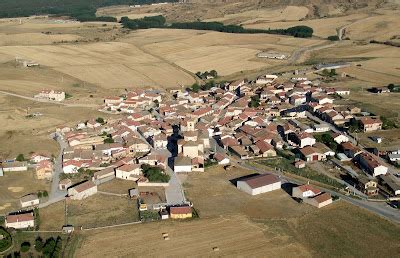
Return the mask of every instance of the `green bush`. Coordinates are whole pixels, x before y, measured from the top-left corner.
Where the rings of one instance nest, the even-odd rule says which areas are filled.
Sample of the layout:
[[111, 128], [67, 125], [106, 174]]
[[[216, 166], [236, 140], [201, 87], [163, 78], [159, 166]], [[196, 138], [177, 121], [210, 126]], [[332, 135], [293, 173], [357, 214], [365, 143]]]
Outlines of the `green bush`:
[[11, 247], [12, 243], [12, 238], [10, 234], [7, 230], [2, 227], [0, 227], [0, 235], [4, 236], [2, 240], [0, 240], [0, 252], [2, 252], [6, 250]]
[[339, 39], [340, 38], [336, 35], [332, 36], [328, 36], [327, 39], [333, 41], [338, 41]]
[[169, 182], [170, 178], [170, 176], [164, 173], [162, 169], [158, 167], [153, 167], [149, 165], [145, 164], [143, 164], [142, 167], [143, 173], [146, 178], [151, 182], [160, 182], [164, 183]]
[[25, 158], [23, 154], [18, 154], [17, 158], [16, 156], [16, 161], [21, 161], [19, 162], [25, 161]]
[[21, 243], [20, 251], [24, 253], [28, 252], [30, 250], [31, 244], [28, 242], [25, 242]]

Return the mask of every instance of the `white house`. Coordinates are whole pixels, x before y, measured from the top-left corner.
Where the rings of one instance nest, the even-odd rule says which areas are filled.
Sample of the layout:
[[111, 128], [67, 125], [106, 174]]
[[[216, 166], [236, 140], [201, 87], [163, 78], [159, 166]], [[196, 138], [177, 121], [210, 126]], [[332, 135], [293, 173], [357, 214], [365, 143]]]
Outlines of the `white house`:
[[41, 161], [46, 160], [50, 160], [50, 158], [44, 155], [38, 154], [32, 154], [30, 160], [31, 162], [38, 163]]
[[86, 181], [75, 186], [68, 188], [68, 195], [71, 199], [76, 200], [82, 200], [97, 193], [97, 186], [94, 182], [90, 181]]
[[313, 186], [307, 184], [305, 185], [301, 185], [297, 187], [293, 187], [292, 190], [292, 196], [298, 198], [302, 198], [300, 199], [306, 198], [313, 197], [321, 193], [321, 191]]
[[192, 172], [192, 162], [190, 157], [179, 156], [175, 158], [174, 163], [174, 172], [178, 173], [181, 172]]
[[388, 167], [385, 166], [380, 163], [377, 157], [375, 157], [371, 154], [364, 152], [357, 156], [359, 163], [364, 169], [375, 177], [379, 175], [385, 175], [388, 171]]
[[38, 196], [35, 194], [30, 194], [25, 196], [24, 196], [20, 198], [20, 203], [22, 208], [31, 207], [31, 206], [35, 206], [39, 205], [39, 201], [40, 203]]
[[303, 199], [304, 203], [305, 203], [309, 204], [318, 208], [321, 208], [328, 205], [332, 203], [332, 199], [330, 194], [325, 192], [323, 193], [322, 193], [313, 197]]
[[214, 155], [214, 159], [218, 162], [219, 165], [226, 165], [230, 163], [230, 159], [225, 155], [221, 153], [217, 153]]
[[237, 181], [237, 188], [251, 195], [257, 195], [259, 194], [268, 192], [282, 188], [281, 187], [281, 183], [280, 179], [276, 176], [271, 174], [261, 174]]
[[66, 96], [65, 97], [65, 92], [52, 90], [42, 90], [42, 91], [38, 93], [38, 94], [34, 96], [36, 98], [50, 100], [57, 101], [61, 101], [65, 100]]
[[339, 144], [343, 143], [344, 142], [348, 142], [349, 140], [350, 139], [346, 136], [342, 134], [338, 133], [333, 133], [332, 136], [335, 142]]
[[127, 180], [131, 180], [135, 181], [138, 180], [142, 172], [141, 165], [139, 164], [126, 164], [122, 166], [117, 168], [116, 171], [116, 178], [124, 179]]
[[26, 171], [28, 170], [28, 166], [26, 162], [20, 162], [16, 161], [14, 162], [3, 162], [1, 165], [3, 169], [4, 172], [11, 172]]
[[5, 220], [5, 224], [6, 228], [13, 228], [18, 229], [33, 228], [35, 224], [34, 221], [34, 217], [33, 213], [26, 213], [24, 214], [10, 215], [6, 216]]

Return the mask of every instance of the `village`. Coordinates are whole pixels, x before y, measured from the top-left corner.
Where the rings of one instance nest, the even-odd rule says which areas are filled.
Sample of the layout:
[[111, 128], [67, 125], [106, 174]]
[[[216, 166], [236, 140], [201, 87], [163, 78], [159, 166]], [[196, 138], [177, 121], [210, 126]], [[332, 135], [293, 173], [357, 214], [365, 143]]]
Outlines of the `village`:
[[[99, 117], [80, 122], [73, 126], [59, 126], [51, 136], [59, 143], [61, 151], [59, 157], [51, 157], [37, 153], [26, 159], [18, 158], [2, 162], [0, 170], [0, 177], [7, 173], [35, 168], [36, 178], [52, 181], [50, 193], [32, 193], [20, 198], [21, 209], [7, 214], [4, 227], [18, 229], [35, 229], [35, 211], [61, 201], [71, 202], [84, 200], [100, 193], [99, 186], [116, 179], [130, 182], [130, 187], [123, 196], [135, 201], [140, 215], [140, 221], [166, 219], [185, 219], [197, 217], [196, 204], [186, 199], [181, 176], [193, 173], [207, 173], [207, 169], [214, 166], [222, 166], [227, 173], [237, 168], [245, 168], [258, 172], [237, 179], [234, 186], [245, 194], [256, 195], [280, 189], [289, 183], [299, 182], [291, 174], [322, 184], [325, 187], [300, 183], [290, 189], [291, 197], [300, 202], [319, 208], [329, 205], [343, 196], [364, 201], [380, 200], [392, 206], [397, 205], [400, 192], [399, 172], [395, 167], [399, 164], [399, 150], [382, 153], [376, 148], [370, 149], [360, 145], [356, 132], [377, 132], [383, 129], [383, 121], [377, 116], [372, 115], [355, 106], [348, 106], [336, 103], [351, 93], [349, 89], [324, 86], [319, 79], [310, 80], [305, 77], [293, 77], [288, 80], [272, 74], [259, 77], [255, 80], [242, 80], [162, 92], [158, 90], [127, 90], [123, 95], [106, 97], [100, 110], [111, 117], [107, 119]], [[59, 102], [65, 100], [65, 92], [44, 90], [34, 97]], [[66, 224], [62, 229], [68, 232], [83, 225]], [[379, 142], [379, 137], [373, 137], [373, 141]], [[47, 197], [45, 202], [40, 199], [43, 195]]]

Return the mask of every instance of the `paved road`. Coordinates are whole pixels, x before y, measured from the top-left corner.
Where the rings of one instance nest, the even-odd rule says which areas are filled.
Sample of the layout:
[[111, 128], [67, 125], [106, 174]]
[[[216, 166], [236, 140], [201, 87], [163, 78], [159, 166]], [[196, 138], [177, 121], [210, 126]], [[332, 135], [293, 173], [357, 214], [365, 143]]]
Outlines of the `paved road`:
[[67, 107], [83, 107], [88, 108], [99, 107], [99, 105], [93, 104], [77, 104], [60, 102], [44, 100], [26, 96], [18, 94], [12, 93], [5, 91], [0, 91], [0, 93], [6, 95], [20, 98], [32, 101], [44, 103], [59, 105]]
[[[331, 190], [322, 187], [318, 187], [322, 190], [338, 196], [345, 201], [350, 203], [358, 207], [366, 209], [380, 216], [397, 223], [400, 223], [400, 212], [396, 209], [392, 208], [385, 203], [371, 202], [363, 199], [359, 200]], [[274, 171], [267, 171], [238, 161], [237, 165], [244, 168], [261, 173], [272, 173], [277, 175], [281, 178], [283, 183], [289, 182], [297, 184], [302, 184], [306, 183], [296, 179], [294, 179], [286, 176], [280, 172]]]
[[50, 136], [57, 141], [60, 147], [60, 152], [54, 163], [54, 170], [51, 184], [51, 188], [48, 201], [39, 205], [39, 209], [45, 207], [49, 205], [65, 199], [66, 194], [67, 196], [67, 191], [65, 190], [60, 190], [58, 186], [60, 178], [60, 174], [63, 173], [62, 164], [62, 157], [64, 149], [67, 147], [67, 143], [62, 139], [62, 136], [57, 133], [55, 133]]
[[[166, 200], [168, 205], [172, 205], [183, 204], [187, 202], [187, 201], [185, 197], [183, 187], [181, 182], [177, 175], [168, 164], [165, 170], [165, 171], [170, 177], [169, 186], [165, 188]], [[155, 150], [153, 149], [154, 152], [168, 157], [168, 160], [172, 156], [170, 151], [166, 150]]]

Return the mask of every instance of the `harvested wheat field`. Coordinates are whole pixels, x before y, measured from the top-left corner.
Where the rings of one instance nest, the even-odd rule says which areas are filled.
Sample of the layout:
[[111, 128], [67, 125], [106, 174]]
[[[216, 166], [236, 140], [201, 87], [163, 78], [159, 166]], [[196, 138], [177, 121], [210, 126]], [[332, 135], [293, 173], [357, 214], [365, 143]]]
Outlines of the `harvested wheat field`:
[[285, 6], [287, 7], [275, 8], [269, 8], [253, 10], [227, 14], [222, 17], [203, 20], [206, 21], [213, 21], [222, 22], [225, 24], [243, 24], [243, 25], [251, 23], [264, 22], [289, 21], [298, 21], [303, 18], [305, 18], [309, 11], [307, 7], [297, 6]]
[[63, 225], [65, 224], [65, 201], [61, 201], [40, 209], [40, 217], [41, 221], [40, 226], [40, 230], [47, 231], [57, 230], [61, 230]]
[[[278, 237], [272, 238], [268, 236], [268, 232], [264, 232], [263, 226], [255, 224], [242, 216], [198, 220], [194, 220], [186, 222], [164, 222], [130, 226], [123, 228], [117, 228], [106, 231], [85, 233], [83, 235], [84, 239], [81, 244], [75, 255], [77, 257], [95, 257], [100, 255], [117, 257], [126, 256], [177, 257], [200, 256], [236, 256], [245, 254], [251, 257], [286, 257], [290, 256], [303, 257], [310, 256], [306, 249], [297, 243], [289, 242], [283, 237]], [[166, 241], [161, 234], [167, 233], [170, 240]], [[213, 248], [218, 248], [218, 251], [214, 251]]]
[[[368, 212], [341, 201], [320, 209], [296, 202], [285, 192], [280, 190], [255, 196], [251, 196], [237, 189], [229, 180], [252, 173], [251, 171], [236, 169], [227, 172], [219, 167], [211, 167], [204, 173], [189, 174], [184, 184], [186, 194], [200, 215], [200, 219], [193, 219], [182, 221], [164, 221], [127, 226], [104, 230], [82, 232], [79, 236], [81, 240], [76, 252], [75, 257], [118, 256], [186, 257], [191, 256], [237, 256], [245, 254], [250, 257], [298, 257], [355, 256], [382, 255], [389, 256], [399, 249], [400, 227]], [[164, 240], [162, 233], [167, 233], [170, 240]], [[339, 234], [344, 238], [337, 238]]]
[[309, 46], [321, 44], [320, 40], [290, 38], [283, 36], [262, 34], [234, 34], [202, 31], [182, 30], [152, 29], [150, 30], [142, 30], [134, 33], [122, 41], [139, 46], [144, 51], [155, 56], [176, 64], [185, 69], [193, 73], [214, 69], [222, 76], [231, 74], [242, 71], [267, 68], [277, 63], [276, 61], [256, 59], [257, 53], [267, 50], [288, 53], [290, 54], [300, 46]]

